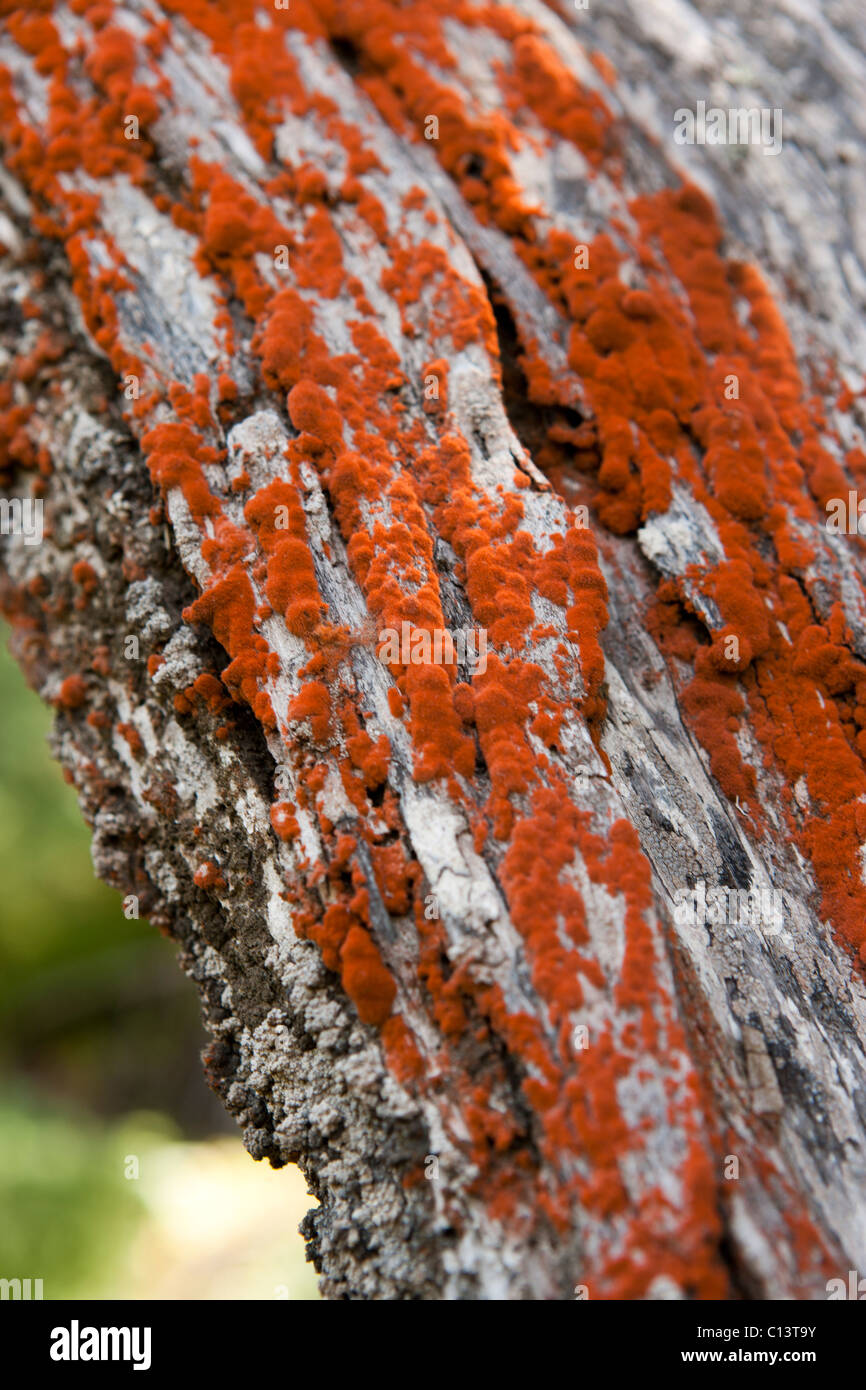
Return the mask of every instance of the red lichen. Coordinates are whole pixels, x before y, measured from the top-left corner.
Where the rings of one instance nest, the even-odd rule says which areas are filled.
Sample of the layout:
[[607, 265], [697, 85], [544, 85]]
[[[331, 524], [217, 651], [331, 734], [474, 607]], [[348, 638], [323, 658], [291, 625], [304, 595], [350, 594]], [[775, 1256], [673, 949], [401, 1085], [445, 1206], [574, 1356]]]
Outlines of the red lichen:
[[85, 681], [80, 675], [74, 674], [65, 678], [60, 686], [56, 701], [58, 706], [67, 710], [74, 710], [79, 708], [85, 703], [87, 696], [87, 687]]
[[225, 878], [219, 866], [213, 860], [205, 860], [195, 871], [193, 877], [196, 886], [205, 890], [217, 890], [225, 887]]
[[356, 1007], [362, 1022], [382, 1026], [390, 1014], [396, 994], [396, 988], [393, 978], [383, 965], [380, 954], [368, 931], [358, 926], [354, 926], [349, 929], [340, 951], [340, 972], [343, 985]]

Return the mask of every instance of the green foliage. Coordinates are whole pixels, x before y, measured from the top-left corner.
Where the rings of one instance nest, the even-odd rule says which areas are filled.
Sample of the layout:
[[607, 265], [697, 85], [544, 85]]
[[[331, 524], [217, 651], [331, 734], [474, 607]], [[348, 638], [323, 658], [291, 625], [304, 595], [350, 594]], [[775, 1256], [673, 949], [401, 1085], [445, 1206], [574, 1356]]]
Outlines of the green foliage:
[[192, 1137], [228, 1127], [224, 1112], [205, 1086], [198, 1054], [205, 1040], [195, 991], [177, 968], [175, 947], [144, 921], [124, 917], [121, 895], [96, 880], [90, 858], [90, 833], [81, 815], [74, 789], [67, 784], [45, 741], [53, 716], [26, 684], [4, 645], [0, 645], [0, 700], [5, 718], [0, 757], [0, 1066], [37, 1086], [44, 1099], [51, 1093], [85, 1110], [110, 1115], [134, 1109], [168, 1110]]
[[42, 1279], [45, 1299], [111, 1296], [113, 1277], [122, 1264], [126, 1246], [146, 1213], [135, 1183], [124, 1178], [124, 1157], [153, 1142], [153, 1133], [129, 1124], [109, 1126], [44, 1108], [26, 1097], [8, 1093], [0, 1097], [0, 1259], [0, 1277]]
[[[90, 860], [90, 832], [46, 742], [53, 715], [26, 686], [0, 631], [0, 885], [0, 1070], [11, 1079], [0, 1088], [0, 1278], [42, 1279], [44, 1298], [189, 1297], [272, 1297], [275, 1286], [286, 1289], [290, 1298], [316, 1298], [315, 1277], [294, 1229], [309, 1204], [297, 1169], [273, 1173], [249, 1159], [225, 1113], [204, 1082], [198, 1055], [204, 1040], [195, 990], [178, 969], [175, 946], [144, 921], [124, 918], [120, 894], [97, 881]], [[131, 1154], [141, 1162], [140, 1180], [127, 1172]], [[203, 1264], [199, 1254], [208, 1241], [209, 1257]], [[212, 1137], [231, 1129], [230, 1141]]]
[[0, 708], [3, 712], [3, 735], [0, 741], [0, 946], [0, 1021], [11, 999], [19, 999], [46, 968], [53, 971], [104, 950], [144, 943], [145, 948], [167, 949], [145, 922], [124, 919], [118, 894], [96, 880], [89, 859], [89, 831], [82, 818], [74, 790], [64, 782], [60, 768], [52, 758], [45, 739], [53, 716], [26, 685], [3, 640], [0, 644]]

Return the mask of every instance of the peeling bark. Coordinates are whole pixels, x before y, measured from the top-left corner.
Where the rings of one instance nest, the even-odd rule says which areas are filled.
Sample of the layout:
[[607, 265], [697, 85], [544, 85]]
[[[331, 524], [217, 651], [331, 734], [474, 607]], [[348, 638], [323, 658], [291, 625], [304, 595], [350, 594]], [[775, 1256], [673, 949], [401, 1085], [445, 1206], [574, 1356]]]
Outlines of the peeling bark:
[[[863, 60], [853, 5], [803, 16], [795, 5], [615, 3], [577, 13], [566, 4], [376, 6], [294, 0], [288, 13], [248, 4], [135, 3], [53, 6], [42, 19], [0, 4], [0, 367], [0, 479], [6, 496], [44, 499], [44, 540], [4, 535], [0, 592], [27, 679], [58, 710], [52, 743], [92, 827], [95, 870], [177, 940], [213, 1038], [205, 1066], [255, 1158], [300, 1163], [319, 1202], [305, 1230], [327, 1297], [456, 1299], [657, 1298], [825, 1298], [827, 1278], [865, 1267], [866, 601], [861, 540], [828, 530], [826, 503], [863, 483]], [[784, 110], [784, 149], [673, 144], [673, 111], [697, 102]], [[487, 631], [488, 669], [388, 663], [376, 655], [380, 632], [415, 628]], [[696, 886], [764, 894], [782, 914], [691, 925], [677, 909]]]

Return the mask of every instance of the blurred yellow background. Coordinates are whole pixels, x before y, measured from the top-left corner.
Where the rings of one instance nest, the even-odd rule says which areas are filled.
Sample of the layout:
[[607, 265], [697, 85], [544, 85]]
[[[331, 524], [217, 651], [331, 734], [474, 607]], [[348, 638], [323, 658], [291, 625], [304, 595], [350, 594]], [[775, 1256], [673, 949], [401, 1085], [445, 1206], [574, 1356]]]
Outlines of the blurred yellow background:
[[175, 947], [145, 922], [125, 919], [119, 895], [94, 879], [87, 832], [75, 798], [44, 742], [52, 716], [28, 687], [6, 648], [6, 631], [0, 628], [0, 706], [4, 715], [0, 743], [0, 1278], [42, 1278], [44, 1298], [316, 1299], [316, 1277], [296, 1226], [314, 1202], [297, 1167], [274, 1170], [246, 1155], [238, 1131], [206, 1085], [198, 1055], [206, 1042], [194, 986], [178, 970]]

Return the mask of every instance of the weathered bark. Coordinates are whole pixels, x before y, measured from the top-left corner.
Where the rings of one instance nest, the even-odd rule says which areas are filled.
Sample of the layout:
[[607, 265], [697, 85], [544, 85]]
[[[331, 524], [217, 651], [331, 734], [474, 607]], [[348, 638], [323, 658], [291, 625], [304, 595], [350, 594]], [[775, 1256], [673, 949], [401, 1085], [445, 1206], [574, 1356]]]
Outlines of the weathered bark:
[[[4, 380], [0, 473], [8, 496], [45, 495], [44, 542], [5, 537], [2, 589], [17, 655], [35, 688], [58, 707], [53, 744], [92, 826], [95, 869], [178, 941], [213, 1035], [207, 1069], [255, 1156], [300, 1163], [320, 1201], [306, 1231], [329, 1297], [468, 1298], [681, 1297], [825, 1298], [828, 1278], [866, 1267], [864, 908], [866, 625], [860, 540], [827, 530], [825, 501], [859, 482], [864, 346], [863, 61], [852, 4], [804, 14], [792, 4], [702, 3], [394, 7], [294, 0], [288, 13], [226, 1], [216, 6], [123, 4], [97, 33], [78, 5], [53, 9], [66, 67], [45, 32], [11, 17], [2, 28], [0, 342]], [[400, 623], [489, 632], [488, 672], [388, 668], [373, 638]], [[784, 110], [784, 151], [672, 143], [673, 111], [697, 102]], [[785, 924], [678, 923], [673, 905], [696, 883], [782, 893]], [[291, 511], [292, 551], [271, 517], [281, 503]], [[205, 373], [207, 410], [183, 397]], [[140, 139], [124, 141], [124, 119], [140, 111]], [[576, 244], [591, 248], [587, 275], [573, 263]], [[185, 417], [188, 435], [158, 430]]]

